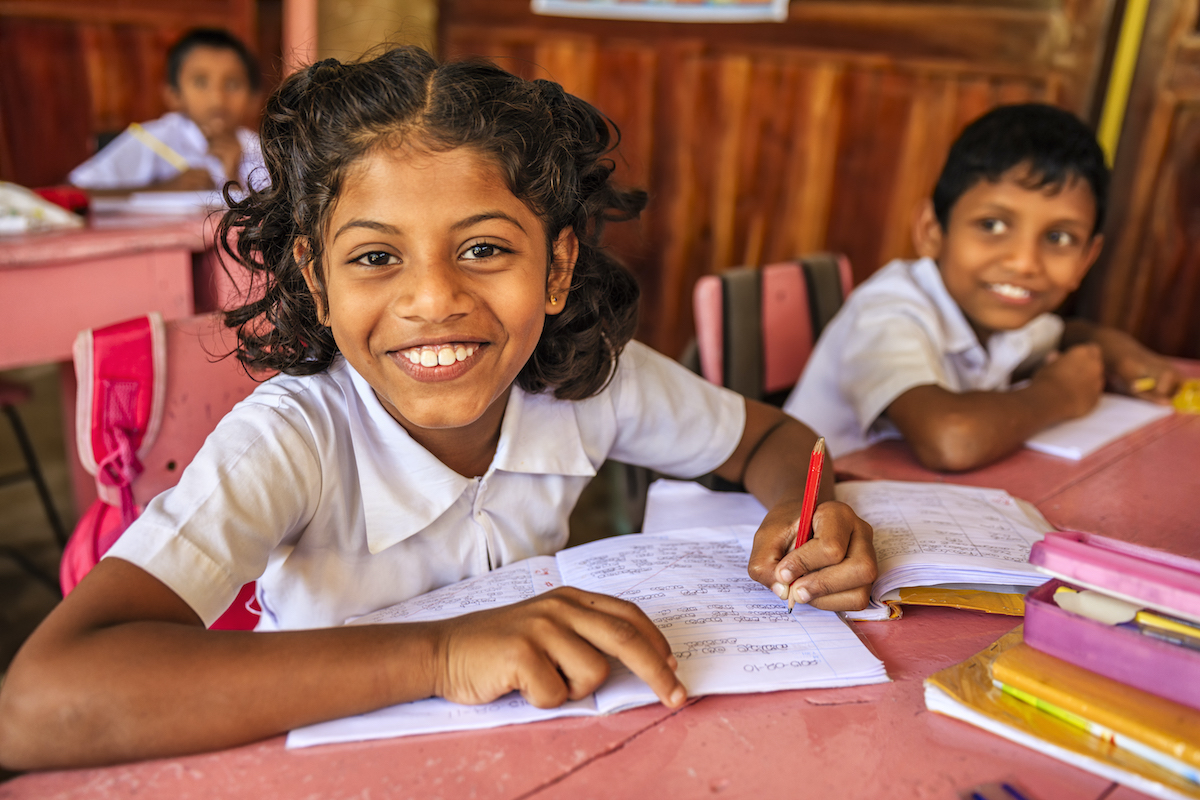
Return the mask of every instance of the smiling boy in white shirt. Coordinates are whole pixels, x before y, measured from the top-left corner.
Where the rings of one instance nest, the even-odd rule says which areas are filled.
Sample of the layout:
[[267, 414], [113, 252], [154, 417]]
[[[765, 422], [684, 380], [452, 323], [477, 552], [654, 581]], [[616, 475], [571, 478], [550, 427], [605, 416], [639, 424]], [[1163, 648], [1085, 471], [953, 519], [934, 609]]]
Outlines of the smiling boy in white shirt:
[[[1007, 455], [1040, 429], [1090, 412], [1110, 378], [1116, 388], [1159, 400], [1169, 398], [1181, 379], [1168, 362], [1122, 332], [1080, 320], [1063, 321], [1052, 313], [1076, 288], [1101, 251], [1108, 176], [1103, 154], [1090, 131], [1071, 113], [1040, 103], [997, 107], [969, 125], [952, 146], [936, 187], [914, 221], [913, 237], [919, 261], [893, 261], [856, 289], [826, 329], [784, 409], [824, 434], [838, 456], [886, 438], [904, 437], [925, 467], [954, 471], [973, 469]], [[1015, 389], [1011, 383], [1027, 376], [1031, 381]], [[1134, 393], [1135, 383], [1154, 388]]]
[[217, 29], [195, 29], [185, 34], [169, 51], [164, 95], [169, 112], [158, 119], [131, 126], [90, 159], [73, 170], [67, 178], [72, 185], [91, 190], [116, 191], [140, 189], [183, 191], [221, 188], [231, 179], [244, 188], [267, 182], [257, 134], [242, 125], [261, 80], [256, 61], [244, 44], [228, 32]]

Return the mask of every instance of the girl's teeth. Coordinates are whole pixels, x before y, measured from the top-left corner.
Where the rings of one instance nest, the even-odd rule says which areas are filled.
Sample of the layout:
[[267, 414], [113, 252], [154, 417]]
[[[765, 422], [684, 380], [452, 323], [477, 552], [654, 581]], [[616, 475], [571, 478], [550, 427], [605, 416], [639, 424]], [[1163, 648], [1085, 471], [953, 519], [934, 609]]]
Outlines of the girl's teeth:
[[470, 345], [459, 344], [455, 345], [423, 346], [403, 351], [401, 355], [414, 364], [419, 364], [425, 367], [448, 366], [468, 358], [476, 351], [477, 345]]

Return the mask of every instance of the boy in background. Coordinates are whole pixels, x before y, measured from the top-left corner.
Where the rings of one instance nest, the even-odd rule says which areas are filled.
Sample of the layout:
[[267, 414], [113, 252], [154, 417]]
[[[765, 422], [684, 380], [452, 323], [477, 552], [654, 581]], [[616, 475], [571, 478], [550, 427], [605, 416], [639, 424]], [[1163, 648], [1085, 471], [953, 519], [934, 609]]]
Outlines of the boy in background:
[[970, 124], [953, 144], [934, 191], [915, 219], [913, 233], [919, 261], [893, 260], [854, 291], [822, 335], [784, 409], [827, 437], [831, 451], [840, 456], [886, 438], [904, 437], [926, 468], [955, 471], [977, 468], [1009, 454], [1040, 429], [1089, 413], [1098, 401], [1108, 377], [1118, 390], [1166, 402], [1181, 380], [1168, 362], [1122, 332], [1080, 320], [1064, 321], [1052, 313], [1078, 285], [1101, 251], [1108, 176], [1102, 152], [1086, 125], [1066, 111], [1039, 103], [998, 107]]
[[252, 177], [252, 172], [263, 164], [257, 134], [241, 125], [259, 85], [259, 71], [254, 57], [240, 40], [221, 29], [195, 29], [185, 34], [169, 51], [164, 95], [170, 112], [155, 120], [132, 125], [98, 153], [71, 172], [68, 179], [72, 185], [91, 190], [188, 190], [221, 189], [229, 179], [244, 187], [266, 183], [265, 169]]

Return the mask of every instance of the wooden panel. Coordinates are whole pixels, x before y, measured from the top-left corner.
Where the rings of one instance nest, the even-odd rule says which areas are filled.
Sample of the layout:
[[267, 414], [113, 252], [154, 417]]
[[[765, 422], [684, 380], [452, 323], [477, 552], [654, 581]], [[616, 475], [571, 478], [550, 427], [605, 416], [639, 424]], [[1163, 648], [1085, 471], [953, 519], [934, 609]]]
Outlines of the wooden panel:
[[[162, 90], [167, 49], [185, 30], [200, 26], [224, 27], [244, 40], [253, 51], [259, 44], [256, 19], [256, 0], [184, 0], [167, 4], [156, 0], [124, 0], [120, 3], [103, 3], [86, 0], [0, 0], [0, 163], [0, 178], [33, 187], [61, 182], [68, 171], [91, 155], [96, 133], [120, 130], [131, 122], [155, 118], [166, 111]], [[278, 26], [277, 0], [266, 0], [272, 23]], [[278, 63], [277, 52], [266, 59], [268, 65]], [[269, 80], [276, 71], [266, 70]]]
[[1106, 248], [1081, 290], [1080, 311], [1104, 323], [1126, 330], [1157, 350], [1170, 355], [1200, 357], [1200, 209], [1197, 176], [1200, 172], [1200, 38], [1197, 34], [1198, 0], [1157, 0], [1151, 5], [1114, 167], [1110, 217], [1106, 226]]
[[892, 257], [911, 255], [910, 218], [916, 202], [928, 195], [949, 143], [965, 123], [996, 104], [1036, 99], [1059, 103], [1090, 119], [1112, 4], [1110, 0], [886, 3], [794, 0], [786, 24], [692, 25], [590, 20], [534, 16], [525, 0], [447, 0], [441, 8], [441, 33], [447, 56], [483, 55], [526, 77], [550, 77], [601, 108], [623, 131], [618, 179], [650, 190], [651, 204], [641, 223], [614, 227], [609, 242], [639, 276], [645, 295], [640, 336], [665, 352], [676, 355], [691, 334], [690, 292], [697, 277], [742, 264], [762, 264], [825, 248], [846, 252], [860, 281]]

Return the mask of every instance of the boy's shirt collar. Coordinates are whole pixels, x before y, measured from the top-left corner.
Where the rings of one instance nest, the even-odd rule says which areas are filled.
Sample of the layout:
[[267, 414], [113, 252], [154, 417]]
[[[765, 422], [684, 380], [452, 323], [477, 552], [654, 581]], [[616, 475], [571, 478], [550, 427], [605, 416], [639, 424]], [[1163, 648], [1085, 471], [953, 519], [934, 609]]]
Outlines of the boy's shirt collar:
[[[356, 466], [369, 551], [375, 554], [425, 529], [454, 505], [478, 481], [485, 482], [496, 471], [592, 477], [597, 471], [587, 456], [573, 403], [555, 400], [550, 394], [530, 395], [514, 385], [511, 389], [495, 457], [486, 474], [479, 479], [467, 478], [450, 469], [417, 442], [389, 415], [366, 380], [341, 358], [329, 371], [332, 376], [342, 371], [351, 385], [341, 376], [338, 381], [347, 392], [346, 400], [348, 425], [356, 454], [362, 454]], [[406, 508], [403, 518], [396, 517], [395, 508]]]
[[962, 310], [946, 289], [936, 262], [929, 258], [922, 258], [912, 264], [911, 273], [913, 279], [936, 306], [942, 322], [946, 351], [959, 356], [976, 370], [987, 373], [980, 385], [1006, 388], [1010, 385], [1012, 373], [1026, 367], [1031, 356], [1041, 356], [1048, 345], [1052, 347], [1060, 340], [1064, 325], [1061, 319], [1052, 313], [1041, 314], [1019, 329], [995, 332], [984, 347]]

